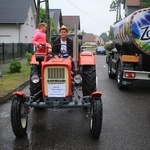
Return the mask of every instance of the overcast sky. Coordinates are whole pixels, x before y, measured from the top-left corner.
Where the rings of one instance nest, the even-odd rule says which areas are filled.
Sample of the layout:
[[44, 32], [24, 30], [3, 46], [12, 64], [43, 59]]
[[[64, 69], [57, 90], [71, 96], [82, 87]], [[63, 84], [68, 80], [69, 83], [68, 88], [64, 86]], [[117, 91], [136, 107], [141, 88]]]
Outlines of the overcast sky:
[[63, 16], [68, 15], [72, 16], [70, 15], [80, 16], [80, 19], [81, 31], [83, 30], [87, 33], [91, 33], [95, 34], [99, 36], [101, 33], [106, 32], [110, 29], [110, 25], [114, 25], [113, 24], [115, 21], [116, 16], [116, 12], [110, 12], [109, 10], [112, 0], [51, 0], [49, 1], [50, 9], [61, 9], [62, 13]]

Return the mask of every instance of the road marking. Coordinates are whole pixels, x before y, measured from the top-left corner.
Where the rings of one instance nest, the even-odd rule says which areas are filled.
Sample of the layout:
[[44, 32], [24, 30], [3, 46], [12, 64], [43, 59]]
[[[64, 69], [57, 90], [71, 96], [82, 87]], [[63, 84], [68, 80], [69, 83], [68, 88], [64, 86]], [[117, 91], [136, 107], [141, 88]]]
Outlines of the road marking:
[[0, 114], [1, 119], [2, 118], [5, 118], [10, 116], [8, 112], [4, 112]]
[[103, 65], [104, 68], [106, 68], [106, 65]]

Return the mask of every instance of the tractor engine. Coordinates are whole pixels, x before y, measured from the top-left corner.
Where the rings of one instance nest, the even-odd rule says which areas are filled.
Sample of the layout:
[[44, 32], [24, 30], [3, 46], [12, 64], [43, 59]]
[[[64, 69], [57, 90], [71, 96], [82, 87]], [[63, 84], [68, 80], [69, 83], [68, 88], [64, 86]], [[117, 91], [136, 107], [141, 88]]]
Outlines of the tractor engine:
[[71, 95], [71, 87], [72, 83], [71, 70], [71, 61], [70, 59], [66, 59], [60, 58], [62, 59], [53, 59], [49, 61], [45, 62], [42, 63], [42, 73], [41, 71], [42, 79], [42, 91], [44, 100], [49, 101], [49, 99], [59, 99], [59, 97], [69, 98]]

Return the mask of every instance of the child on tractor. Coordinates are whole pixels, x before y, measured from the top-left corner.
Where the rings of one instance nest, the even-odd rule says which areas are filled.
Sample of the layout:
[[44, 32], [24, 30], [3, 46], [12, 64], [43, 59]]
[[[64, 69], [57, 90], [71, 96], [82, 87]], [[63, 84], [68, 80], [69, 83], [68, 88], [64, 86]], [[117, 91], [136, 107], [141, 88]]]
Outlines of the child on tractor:
[[32, 39], [32, 44], [36, 46], [38, 52], [45, 52], [45, 48], [41, 48], [44, 47], [46, 46], [48, 48], [47, 51], [49, 53], [53, 52], [52, 51], [51, 48], [51, 44], [47, 43], [46, 40], [46, 35], [45, 30], [46, 32], [47, 24], [43, 22], [41, 23], [39, 23], [38, 27], [38, 31], [37, 29], [35, 33], [34, 31], [34, 35]]

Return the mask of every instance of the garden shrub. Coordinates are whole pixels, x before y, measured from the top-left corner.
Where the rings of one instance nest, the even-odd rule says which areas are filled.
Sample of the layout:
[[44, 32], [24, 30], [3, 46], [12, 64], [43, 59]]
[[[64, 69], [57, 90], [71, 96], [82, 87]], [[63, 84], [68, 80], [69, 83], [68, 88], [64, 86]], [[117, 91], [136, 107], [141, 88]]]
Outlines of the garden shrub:
[[26, 52], [25, 56], [27, 57], [27, 63], [29, 63], [31, 61], [32, 53]]
[[11, 62], [9, 68], [9, 69], [11, 73], [15, 73], [20, 72], [20, 70], [22, 67], [20, 62], [19, 61], [15, 61], [15, 60]]

